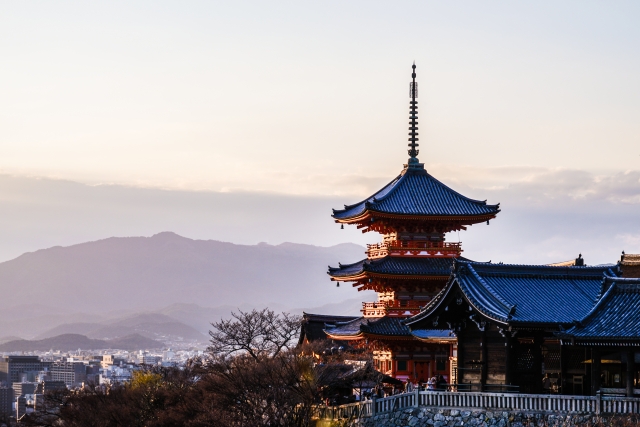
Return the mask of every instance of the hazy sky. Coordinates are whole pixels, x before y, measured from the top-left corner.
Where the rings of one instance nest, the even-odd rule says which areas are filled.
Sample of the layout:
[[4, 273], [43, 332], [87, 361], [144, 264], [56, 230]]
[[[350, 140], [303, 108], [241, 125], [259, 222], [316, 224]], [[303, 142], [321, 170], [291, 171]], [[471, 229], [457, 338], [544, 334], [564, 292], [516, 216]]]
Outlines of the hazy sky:
[[[421, 159], [437, 177], [472, 196], [503, 204], [499, 222], [465, 237], [478, 256], [491, 256], [488, 249], [519, 261], [544, 262], [591, 247], [603, 261], [634, 245], [640, 250], [640, 126], [640, 2], [577, 1], [494, 1], [431, 1], [215, 2], [207, 1], [3, 2], [0, 6], [0, 185], [0, 261], [27, 250], [117, 235], [148, 235], [169, 229], [194, 238], [210, 238], [247, 243], [293, 241], [321, 244], [378, 239], [350, 230], [339, 235], [329, 217], [330, 208], [357, 201], [396, 175], [407, 158], [408, 86], [413, 59], [418, 65]], [[495, 246], [480, 248], [484, 238]]]

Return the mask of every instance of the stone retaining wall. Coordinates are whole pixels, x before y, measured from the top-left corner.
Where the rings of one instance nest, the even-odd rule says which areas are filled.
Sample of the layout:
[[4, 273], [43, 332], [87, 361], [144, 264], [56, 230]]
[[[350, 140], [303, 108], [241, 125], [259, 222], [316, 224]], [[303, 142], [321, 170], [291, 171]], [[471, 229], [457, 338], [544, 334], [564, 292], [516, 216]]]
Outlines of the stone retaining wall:
[[[477, 426], [486, 427], [490, 426], [505, 427], [561, 427], [604, 426], [611, 425], [608, 421], [592, 414], [554, 414], [511, 412], [494, 412], [483, 410], [467, 410], [420, 408], [413, 408], [390, 413], [381, 414], [358, 420], [346, 420], [339, 422], [319, 421], [316, 427], [446, 427]], [[634, 426], [640, 425], [635, 422], [625, 422], [615, 425]]]

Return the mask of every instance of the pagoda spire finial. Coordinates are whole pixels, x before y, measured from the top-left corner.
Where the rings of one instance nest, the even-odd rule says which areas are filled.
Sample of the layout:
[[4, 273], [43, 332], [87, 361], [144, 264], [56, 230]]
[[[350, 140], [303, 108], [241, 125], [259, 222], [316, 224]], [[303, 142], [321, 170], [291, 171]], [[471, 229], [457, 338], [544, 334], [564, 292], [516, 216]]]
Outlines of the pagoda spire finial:
[[419, 151], [417, 148], [419, 146], [418, 141], [418, 117], [417, 115], [418, 103], [416, 99], [418, 96], [418, 86], [416, 80], [416, 71], [415, 73], [416, 66], [414, 61], [412, 68], [412, 81], [410, 84], [410, 121], [408, 145], [411, 148], [407, 151], [410, 157], [409, 164], [417, 164], [420, 162], [417, 158]]

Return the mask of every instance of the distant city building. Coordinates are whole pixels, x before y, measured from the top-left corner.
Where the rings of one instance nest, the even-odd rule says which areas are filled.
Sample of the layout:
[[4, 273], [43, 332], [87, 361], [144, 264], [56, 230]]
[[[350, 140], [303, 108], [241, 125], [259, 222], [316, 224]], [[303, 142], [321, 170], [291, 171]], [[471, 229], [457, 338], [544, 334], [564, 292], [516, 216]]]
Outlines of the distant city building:
[[150, 365], [155, 365], [162, 361], [162, 357], [160, 356], [154, 355], [150, 355], [149, 353], [141, 351], [139, 355], [138, 356], [138, 362], [139, 364]]
[[99, 384], [100, 374], [102, 369], [101, 362], [95, 361], [90, 361], [86, 368], [86, 383], [92, 383]]
[[7, 386], [2, 386], [0, 389], [0, 414], [12, 414], [13, 411], [14, 393], [12, 388]]
[[20, 382], [16, 383], [14, 382], [12, 386], [14, 391], [14, 400], [21, 396], [24, 396], [28, 394], [33, 394], [38, 386], [38, 382]]
[[67, 387], [64, 381], [45, 381], [38, 384], [34, 394], [45, 394], [52, 391], [59, 390], [63, 390]]
[[175, 352], [170, 349], [167, 349], [169, 350], [163, 352], [162, 357], [163, 361], [173, 361], [173, 360], [175, 357]]
[[50, 369], [52, 381], [57, 381], [64, 382], [67, 387], [72, 387], [77, 386], [86, 381], [86, 366], [83, 362], [69, 361], [57, 361], [52, 363]]
[[16, 420], [19, 421], [27, 412], [27, 400], [25, 396], [21, 396], [16, 399]]
[[107, 385], [127, 382], [131, 379], [132, 373], [132, 369], [125, 367], [116, 366], [112, 366], [103, 369], [100, 378], [100, 385]]
[[20, 376], [23, 374], [27, 374], [26, 380], [29, 380], [29, 373], [38, 373], [47, 369], [51, 362], [41, 361], [38, 356], [21, 356], [11, 355], [0, 359], [0, 382], [12, 383], [15, 382], [20, 382], [24, 379]]
[[108, 368], [108, 367], [113, 365], [114, 363], [114, 356], [112, 355], [104, 355], [100, 357], [101, 361], [101, 367], [104, 368]]

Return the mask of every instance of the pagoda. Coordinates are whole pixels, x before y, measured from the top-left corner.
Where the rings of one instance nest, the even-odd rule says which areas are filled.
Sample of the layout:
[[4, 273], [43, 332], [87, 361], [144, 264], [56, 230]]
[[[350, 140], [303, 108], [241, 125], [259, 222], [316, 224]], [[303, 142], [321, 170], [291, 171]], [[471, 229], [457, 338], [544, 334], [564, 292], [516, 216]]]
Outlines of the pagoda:
[[400, 379], [424, 381], [435, 375], [443, 375], [450, 383], [455, 365], [456, 336], [453, 331], [421, 330], [412, 333], [402, 320], [415, 315], [446, 285], [454, 259], [461, 259], [461, 243], [445, 241], [446, 233], [463, 230], [470, 225], [490, 221], [500, 212], [499, 205], [489, 205], [484, 201], [469, 199], [448, 187], [429, 174], [418, 158], [418, 88], [414, 62], [410, 87], [409, 158], [401, 173], [379, 191], [362, 201], [332, 212], [336, 223], [356, 225], [363, 232], [376, 232], [382, 235], [381, 243], [368, 245], [366, 258], [355, 263], [330, 267], [328, 273], [334, 282], [350, 282], [359, 290], [372, 290], [378, 293], [378, 301], [363, 303], [362, 317], [327, 325], [325, 332], [330, 339], [349, 342], [354, 346], [366, 347], [373, 351], [376, 367], [382, 372]]

